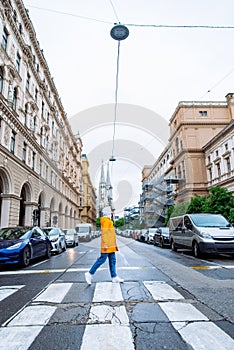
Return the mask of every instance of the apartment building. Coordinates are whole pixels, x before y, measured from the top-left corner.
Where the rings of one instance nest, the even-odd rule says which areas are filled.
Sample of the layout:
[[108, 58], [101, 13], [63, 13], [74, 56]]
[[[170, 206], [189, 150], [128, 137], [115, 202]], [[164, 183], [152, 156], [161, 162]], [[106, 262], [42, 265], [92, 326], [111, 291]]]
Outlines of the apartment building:
[[85, 223], [91, 223], [95, 229], [96, 226], [96, 216], [97, 218], [96, 207], [97, 197], [95, 189], [92, 184], [92, 183], [89, 172], [89, 164], [88, 159], [86, 154], [82, 154], [82, 168], [83, 190], [83, 201], [82, 205], [83, 209], [81, 213], [81, 221]]
[[0, 50], [0, 226], [23, 225], [37, 224], [42, 226], [55, 225], [62, 227], [74, 227], [76, 223], [80, 221], [80, 214], [82, 209], [82, 176], [81, 165], [82, 143], [79, 135], [74, 136], [71, 129], [63, 106], [42, 50], [37, 39], [33, 25], [21, 0], [2, 0], [0, 4], [0, 37], [1, 41]]
[[[151, 168], [147, 176], [143, 172], [143, 188], [142, 199], [146, 194], [144, 184], [147, 184], [147, 190], [151, 192], [147, 194], [154, 198], [151, 201], [151, 212], [154, 212], [154, 222], [157, 217], [158, 211], [162, 212], [163, 204], [166, 210], [168, 200], [172, 199], [171, 195], [162, 198], [162, 190], [159, 194], [159, 189], [164, 183], [164, 188], [169, 185], [172, 186], [171, 193], [175, 204], [187, 202], [196, 194], [201, 195], [207, 194], [209, 188], [217, 185], [225, 187], [234, 193], [234, 94], [230, 93], [226, 96], [226, 101], [186, 102], [180, 102], [177, 107], [169, 122], [170, 131], [170, 135], [167, 146]], [[147, 204], [143, 200], [143, 205]]]

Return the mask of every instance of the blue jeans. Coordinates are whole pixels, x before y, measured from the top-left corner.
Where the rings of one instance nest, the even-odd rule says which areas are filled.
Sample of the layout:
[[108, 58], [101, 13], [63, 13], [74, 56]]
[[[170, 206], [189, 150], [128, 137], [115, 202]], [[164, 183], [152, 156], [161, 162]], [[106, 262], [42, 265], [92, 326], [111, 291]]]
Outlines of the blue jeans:
[[104, 264], [108, 256], [109, 262], [109, 266], [111, 278], [113, 278], [117, 276], [116, 269], [116, 259], [115, 252], [112, 253], [101, 253], [100, 257], [99, 257], [90, 269], [89, 272], [92, 275], [94, 275], [97, 269], [103, 264]]

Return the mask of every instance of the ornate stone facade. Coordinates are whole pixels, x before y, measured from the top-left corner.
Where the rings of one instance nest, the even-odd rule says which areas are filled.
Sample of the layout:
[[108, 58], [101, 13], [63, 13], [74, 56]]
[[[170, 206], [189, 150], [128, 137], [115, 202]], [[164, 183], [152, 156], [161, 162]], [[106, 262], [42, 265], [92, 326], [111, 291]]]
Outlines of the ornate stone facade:
[[0, 36], [1, 40], [0, 53], [0, 173], [0, 227], [12, 225], [30, 225], [36, 223], [42, 226], [55, 225], [62, 227], [74, 227], [80, 220], [82, 197], [81, 185], [82, 179], [81, 164], [82, 142], [79, 136], [73, 135], [66, 115], [43, 53], [39, 45], [33, 25], [21, 0], [2, 0], [0, 6]]
[[83, 201], [82, 205], [83, 209], [81, 213], [81, 219], [83, 223], [91, 223], [95, 229], [96, 225], [96, 204], [97, 198], [95, 189], [92, 184], [89, 173], [89, 163], [86, 154], [82, 154], [82, 167], [83, 189]]

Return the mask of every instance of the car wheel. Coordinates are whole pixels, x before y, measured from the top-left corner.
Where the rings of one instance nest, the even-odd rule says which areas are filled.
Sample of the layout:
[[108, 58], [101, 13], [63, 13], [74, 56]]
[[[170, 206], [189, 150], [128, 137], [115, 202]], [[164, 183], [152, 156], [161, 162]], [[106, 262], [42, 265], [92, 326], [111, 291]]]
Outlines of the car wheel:
[[51, 246], [49, 245], [47, 245], [46, 258], [48, 258], [48, 260], [51, 256], [52, 255], [51, 250]]
[[30, 250], [28, 246], [26, 246], [23, 251], [21, 260], [21, 264], [24, 268], [25, 267], [29, 266], [31, 254], [30, 255]]
[[195, 241], [193, 244], [193, 253], [194, 257], [199, 257], [200, 253], [199, 247], [197, 242]]
[[171, 247], [172, 251], [177, 252], [177, 248], [174, 242], [175, 241], [171, 241]]

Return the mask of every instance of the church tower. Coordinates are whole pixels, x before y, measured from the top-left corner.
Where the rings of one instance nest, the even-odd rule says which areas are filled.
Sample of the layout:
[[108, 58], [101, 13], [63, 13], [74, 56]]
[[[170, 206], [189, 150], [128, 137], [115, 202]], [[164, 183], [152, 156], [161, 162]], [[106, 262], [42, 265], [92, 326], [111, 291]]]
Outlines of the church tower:
[[111, 207], [110, 208], [112, 212], [114, 210], [113, 205], [113, 197], [111, 181], [110, 179], [109, 162], [107, 163], [106, 170], [106, 176], [105, 178], [104, 164], [102, 160], [101, 172], [99, 184], [98, 204], [98, 212], [100, 217], [102, 214], [103, 208], [107, 207]]

